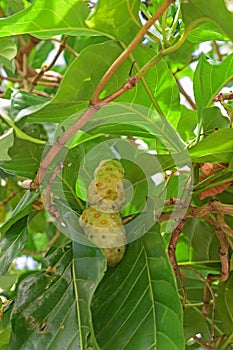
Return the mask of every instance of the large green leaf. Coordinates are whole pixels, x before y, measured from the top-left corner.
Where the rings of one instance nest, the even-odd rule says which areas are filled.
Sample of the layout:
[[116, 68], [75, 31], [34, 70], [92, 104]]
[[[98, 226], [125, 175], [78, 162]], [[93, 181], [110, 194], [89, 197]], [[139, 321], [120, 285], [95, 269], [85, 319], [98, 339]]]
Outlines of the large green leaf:
[[227, 36], [223, 33], [215, 23], [211, 22], [203, 22], [205, 23], [200, 23], [197, 28], [195, 27], [188, 35], [188, 40], [193, 43], [200, 43], [206, 41], [215, 40], [219, 40], [223, 41], [224, 40], [228, 40]]
[[60, 34], [79, 35], [98, 35], [98, 32], [87, 27], [85, 21], [90, 11], [87, 6], [80, 0], [52, 0], [48, 1], [44, 0], [35, 0], [32, 5], [24, 10], [19, 12], [14, 15], [7, 18], [1, 19], [0, 37], [29, 33], [39, 38], [49, 38], [52, 36]]
[[10, 346], [12, 350], [18, 348], [25, 350], [33, 348], [36, 349], [58, 349], [58, 348], [70, 350], [79, 349], [86, 349], [89, 341], [98, 350], [94, 335], [91, 321], [90, 306], [92, 295], [102, 277], [105, 266], [104, 259], [100, 249], [87, 247], [79, 245], [74, 245], [74, 251], [69, 247], [61, 248], [56, 250], [52, 249], [44, 261], [44, 268], [41, 272], [32, 275], [23, 280], [19, 286], [18, 292], [12, 316], [12, 334]]
[[[185, 154], [187, 157], [187, 152], [185, 151], [183, 143], [173, 128], [166, 120], [161, 118], [158, 113], [154, 111], [137, 104], [132, 104], [120, 102], [115, 102], [104, 106], [87, 122], [83, 128], [84, 131], [93, 135], [106, 134], [135, 136], [152, 139], [158, 139], [163, 145], [165, 152], [169, 150], [171, 152], [183, 152], [183, 159], [187, 160], [188, 158], [185, 159]], [[65, 129], [73, 124], [77, 117], [75, 115], [65, 121], [64, 125]], [[77, 143], [77, 135], [75, 138]]]
[[130, 42], [138, 32], [141, 26], [138, 15], [140, 4], [139, 0], [128, 1], [130, 0], [116, 2], [115, 0], [101, 0], [97, 2], [97, 5], [92, 15], [88, 18], [86, 22], [89, 27], [94, 30], [101, 31], [107, 35], [111, 35], [116, 38], [126, 43]]
[[228, 11], [225, 5], [225, 1], [213, 0], [209, 1], [201, 0], [191, 0], [187, 1], [183, 1], [181, 6], [183, 18], [186, 25], [192, 24], [193, 25], [196, 21], [196, 26], [198, 26], [200, 22], [213, 21], [219, 28], [221, 32], [225, 32], [226, 35], [233, 41], [232, 23], [233, 21], [233, 13]]
[[217, 239], [213, 226], [199, 219], [188, 219], [183, 229], [183, 234], [181, 235], [177, 245], [176, 253], [177, 261], [184, 264], [193, 264], [191, 263], [199, 264], [203, 264], [213, 262], [215, 263], [220, 261], [218, 250], [219, 246], [219, 242]]
[[197, 106], [199, 113], [205, 108], [210, 106], [213, 102], [213, 97], [217, 95], [220, 91], [223, 86], [233, 77], [233, 54], [230, 54], [222, 63], [214, 65], [208, 62], [204, 55], [201, 56], [198, 63], [194, 76], [194, 92]]
[[7, 273], [10, 266], [13, 260], [20, 252], [26, 243], [27, 237], [27, 217], [23, 217], [23, 218], [17, 221], [6, 233], [0, 241], [0, 274], [3, 275]]
[[[91, 46], [82, 51], [78, 58], [71, 64], [66, 73], [55, 97], [43, 108], [36, 112], [29, 108], [20, 112], [20, 116], [28, 115], [27, 121], [32, 122], [61, 122], [69, 116], [78, 111], [88, 106], [94, 91], [102, 77], [109, 67], [121, 53], [122, 49], [118, 43], [111, 41]], [[122, 101], [131, 102], [151, 108], [155, 108], [151, 99], [158, 101], [159, 110], [172, 125], [176, 128], [180, 114], [180, 104], [178, 87], [172, 74], [165, 61], [162, 60], [146, 74], [143, 80], [138, 82], [135, 87], [121, 96], [117, 101]], [[128, 59], [114, 74], [104, 89], [104, 96], [108, 95], [114, 92], [122, 86], [128, 77], [132, 63]], [[152, 58], [154, 54], [152, 50], [140, 44], [133, 52], [133, 58], [137, 63], [137, 69], [143, 66], [146, 62]], [[92, 65], [94, 60], [95, 66]]]
[[177, 293], [176, 285], [166, 252], [164, 243], [158, 229], [154, 228], [140, 239], [130, 244], [123, 260], [116, 268], [108, 270], [104, 278], [97, 289], [92, 306], [94, 327], [95, 328], [97, 340], [102, 350], [109, 349], [113, 350], [154, 349], [156, 348], [160, 350], [175, 349], [180, 350], [184, 349], [184, 343], [182, 325], [182, 312], [179, 297]]
[[202, 140], [196, 145], [189, 150], [189, 154], [193, 162], [230, 162], [233, 156], [233, 129], [220, 129]]

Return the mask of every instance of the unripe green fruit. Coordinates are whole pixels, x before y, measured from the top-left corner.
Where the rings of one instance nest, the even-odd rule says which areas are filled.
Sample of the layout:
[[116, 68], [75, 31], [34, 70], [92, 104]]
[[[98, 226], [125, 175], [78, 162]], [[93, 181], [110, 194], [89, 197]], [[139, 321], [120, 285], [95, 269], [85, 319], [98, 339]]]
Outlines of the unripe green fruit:
[[116, 180], [117, 181], [122, 180], [124, 176], [124, 169], [120, 162], [114, 159], [109, 159], [111, 160], [104, 160], [100, 162], [99, 166], [95, 169], [94, 176], [95, 177], [97, 182], [106, 182], [106, 178], [111, 178]]
[[111, 213], [120, 211], [122, 208], [125, 202], [125, 194], [123, 182], [121, 181], [116, 182], [113, 186], [108, 186], [106, 185], [100, 186], [94, 179], [90, 184], [88, 188], [88, 202], [90, 206], [100, 211], [107, 212]]
[[125, 252], [126, 237], [124, 227], [123, 227], [120, 215], [117, 213], [106, 213], [100, 212], [93, 208], [89, 208], [84, 210], [79, 220], [80, 224], [84, 231], [86, 236], [94, 243], [98, 246], [102, 248], [106, 256], [108, 266], [114, 266], [121, 261]]

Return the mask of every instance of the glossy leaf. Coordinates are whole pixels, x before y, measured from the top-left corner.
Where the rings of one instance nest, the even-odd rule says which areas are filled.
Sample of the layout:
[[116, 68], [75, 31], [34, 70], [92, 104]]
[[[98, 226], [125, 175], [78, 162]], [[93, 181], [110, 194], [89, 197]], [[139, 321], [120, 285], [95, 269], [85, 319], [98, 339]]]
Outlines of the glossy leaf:
[[219, 93], [221, 89], [233, 76], [233, 54], [230, 54], [221, 64], [212, 64], [208, 62], [204, 55], [201, 56], [198, 63], [194, 76], [194, 93], [199, 113], [205, 108], [210, 106], [213, 102], [213, 98]]
[[7, 99], [0, 99], [0, 113], [1, 117], [4, 121], [7, 124], [13, 129], [16, 135], [19, 139], [26, 140], [35, 143], [39, 144], [43, 144], [46, 142], [45, 141], [38, 139], [35, 138], [29, 135], [28, 135], [23, 131], [15, 124], [13, 119], [11, 115], [11, 101]]
[[103, 258], [100, 249], [80, 246], [74, 246], [74, 257], [71, 248], [67, 247], [56, 250], [52, 249], [44, 262], [44, 270], [25, 279], [20, 283], [17, 297], [12, 315], [12, 328], [13, 334], [10, 345], [12, 349], [18, 347], [21, 349], [36, 348], [50, 349], [65, 348], [70, 350], [87, 348], [87, 339], [91, 334], [91, 340], [95, 346], [95, 350], [99, 350], [93, 334], [90, 315], [90, 303], [92, 295], [99, 281], [102, 277], [104, 268]]
[[35, 109], [41, 108], [41, 106], [48, 103], [48, 99], [43, 97], [32, 94], [22, 90], [13, 90], [12, 94], [11, 95], [11, 105], [10, 110], [12, 119], [16, 122], [18, 122], [22, 117], [24, 115], [27, 113], [27, 109], [29, 106], [31, 111], [33, 108], [37, 108]]
[[109, 36], [110, 35], [126, 43], [130, 42], [138, 32], [141, 26], [138, 16], [139, 6], [140, 8], [140, 0], [126, 1], [121, 1], [117, 3], [113, 0], [99, 0], [97, 5], [92, 15], [88, 18], [86, 23], [91, 29], [103, 32], [104, 33]]
[[190, 33], [188, 35], [188, 40], [193, 43], [200, 43], [206, 41], [213, 40], [217, 40], [221, 41], [228, 40], [227, 35], [225, 35], [223, 31], [220, 30], [218, 25], [216, 23], [210, 22], [203, 22], [205, 23], [200, 23], [197, 28], [192, 29]]
[[15, 138], [13, 146], [9, 149], [8, 154], [11, 160], [0, 161], [0, 166], [5, 171], [15, 175], [21, 176], [25, 178], [34, 178], [36, 173], [38, 169], [39, 162], [41, 161], [41, 157], [44, 147], [44, 146], [36, 144], [31, 142], [18, 139]]
[[233, 129], [222, 129], [213, 133], [199, 142], [199, 143], [190, 149], [189, 154], [193, 162], [228, 162], [232, 159], [233, 153]]
[[[188, 219], [183, 229], [183, 234], [181, 235], [177, 245], [176, 253], [177, 261], [184, 264], [191, 264], [195, 262], [197, 264], [202, 264], [214, 262], [215, 263], [220, 261], [219, 252], [218, 254], [219, 243], [213, 227], [209, 224], [199, 219]], [[200, 247], [200, 241], [202, 242]]]
[[233, 40], [232, 24], [233, 18], [233, 13], [229, 12], [226, 7], [225, 1], [212, 0], [211, 2], [207, 2], [204, 0], [190, 0], [187, 2], [182, 2], [182, 6], [181, 6], [183, 18], [186, 26], [192, 23], [192, 25], [196, 23], [196, 26], [198, 26], [200, 22], [213, 21], [220, 30], [220, 31], [225, 33], [229, 38], [229, 39]]
[[94, 326], [96, 333], [97, 340], [102, 350], [109, 349], [116, 350], [123, 349], [128, 350], [140, 348], [140, 350], [157, 348], [161, 350], [170, 349], [184, 349], [183, 333], [181, 324], [182, 320], [182, 315], [180, 303], [173, 274], [168, 260], [163, 241], [158, 230], [154, 228], [143, 237], [130, 245], [123, 260], [116, 268], [108, 270], [104, 278], [98, 288], [92, 305]]
[[[29, 114], [27, 120], [30, 122], [61, 122], [71, 115], [87, 107], [96, 87], [104, 74], [113, 62], [122, 51], [118, 43], [111, 41], [91, 46], [83, 50], [67, 70], [60, 87], [55, 97], [43, 108], [34, 113], [33, 109], [29, 109], [19, 112], [21, 116]], [[142, 105], [151, 109], [157, 108], [151, 100], [151, 93], [156, 101], [158, 100], [159, 112], [176, 128], [180, 115], [179, 91], [174, 78], [165, 61], [161, 60], [150, 72], [146, 74], [144, 79], [138, 82], [135, 87], [121, 96], [117, 101], [131, 101], [135, 104]], [[112, 77], [104, 89], [104, 96], [108, 95], [122, 87], [128, 77], [132, 63], [126, 60]], [[137, 64], [137, 70], [153, 57], [153, 52], [148, 48], [141, 45], [135, 49], [133, 56]], [[95, 69], [93, 69], [93, 59], [95, 62]], [[80, 79], [76, 79], [77, 75]]]
[[23, 218], [17, 221], [5, 234], [1, 239], [0, 242], [0, 249], [1, 253], [0, 258], [0, 274], [3, 275], [7, 273], [9, 268], [12, 263], [13, 259], [18, 255], [24, 246], [26, 242], [27, 238], [27, 230], [25, 226], [26, 226], [27, 219], [28, 218], [24, 217]]
[[[154, 111], [137, 104], [131, 104], [120, 102], [114, 102], [114, 103], [104, 106], [87, 122], [83, 128], [84, 131], [93, 135], [98, 135], [104, 133], [108, 133], [116, 135], [128, 135], [154, 139], [157, 138], [162, 143], [165, 150], [169, 150], [172, 152], [184, 152], [183, 158], [185, 158], [186, 151], [184, 149], [184, 145], [171, 125], [164, 119]], [[67, 128], [71, 125], [77, 116], [73, 116], [64, 123], [64, 127]]]
[[202, 115], [203, 124], [203, 128], [205, 136], [206, 136], [219, 129], [228, 128], [230, 127], [230, 120], [228, 117], [224, 117], [221, 112], [219, 108], [215, 107], [209, 107], [211, 108], [204, 109]]
[[182, 105], [181, 108], [181, 115], [178, 123], [177, 130], [184, 141], [188, 143], [191, 140], [195, 139], [195, 135], [194, 131], [196, 127], [198, 118], [197, 117], [197, 112], [194, 110], [188, 109], [186, 106]]
[[85, 24], [85, 20], [89, 14], [89, 10], [86, 4], [79, 0], [50, 0], [49, 2], [45, 0], [35, 0], [32, 5], [24, 10], [19, 12], [12, 16], [1, 20], [0, 37], [29, 33], [39, 38], [49, 38], [52, 36], [60, 34], [81, 35], [98, 35], [98, 31], [89, 29]]
[[17, 47], [13, 39], [9, 38], [1, 38], [0, 41], [0, 61], [4, 67], [5, 65], [5, 67], [13, 72], [14, 72], [15, 68], [14, 62], [13, 59], [16, 56], [17, 52]]

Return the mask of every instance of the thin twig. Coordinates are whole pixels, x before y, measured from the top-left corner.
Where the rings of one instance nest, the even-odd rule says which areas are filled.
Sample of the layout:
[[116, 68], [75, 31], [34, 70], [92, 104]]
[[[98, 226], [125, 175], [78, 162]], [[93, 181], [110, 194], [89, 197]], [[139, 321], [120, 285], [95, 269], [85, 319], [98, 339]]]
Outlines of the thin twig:
[[218, 45], [216, 41], [214, 39], [213, 41], [213, 45], [215, 50], [218, 57], [218, 60], [221, 61], [223, 60], [223, 58]]
[[[208, 214], [211, 213], [229, 214], [233, 214], [233, 205], [228, 204], [224, 204], [217, 200], [210, 200], [210, 202], [203, 205], [199, 207], [195, 207], [192, 205], [189, 206], [185, 215], [186, 218], [196, 218], [203, 217]], [[184, 214], [183, 210], [176, 210], [175, 212], [171, 211], [162, 213], [158, 219], [156, 219], [160, 222], [166, 221], [170, 220], [172, 214], [173, 219], [181, 219], [184, 215]]]
[[[64, 43], [64, 46], [66, 50], [67, 50], [76, 57], [80, 56], [79, 55], [76, 51], [71, 48], [67, 43]], [[51, 38], [46, 40], [54, 41], [59, 43], [63, 42], [62, 41], [56, 38]]]
[[4, 206], [6, 204], [12, 199], [20, 192], [24, 189], [23, 188], [19, 188], [21, 189], [16, 190], [9, 195], [8, 197], [1, 201], [0, 202], [0, 206]]
[[187, 93], [182, 86], [180, 82], [177, 78], [175, 78], [177, 83], [177, 85], [181, 93], [185, 98], [191, 107], [195, 110], [197, 109], [197, 107], [193, 100], [192, 99]]
[[33, 78], [29, 92], [32, 92], [37, 83], [44, 74], [52, 68], [60, 55], [63, 51], [65, 47], [66, 46], [64, 46], [68, 38], [68, 36], [67, 35], [61, 43], [57, 52], [52, 61], [49, 65], [45, 66], [42, 67], [39, 73]]
[[193, 340], [203, 347], [204, 349], [213, 350], [217, 350], [216, 347], [213, 347], [205, 343], [200, 339], [196, 336], [193, 336]]
[[229, 92], [231, 93], [220, 93], [216, 95], [213, 99], [214, 102], [224, 102], [224, 100], [232, 100], [233, 98], [233, 92]]
[[214, 226], [215, 232], [220, 244], [219, 252], [221, 263], [221, 281], [223, 282], [227, 280], [229, 276], [229, 267], [228, 256], [229, 244], [227, 239], [225, 235], [217, 221], [211, 218], [209, 214], [204, 217], [206, 221], [207, 221]]
[[184, 309], [185, 306], [186, 300], [186, 292], [182, 277], [177, 263], [175, 252], [176, 252], [176, 248], [179, 237], [186, 222], [186, 219], [182, 219], [180, 223], [178, 225], [173, 231], [171, 237], [168, 248], [168, 254], [170, 261], [171, 265], [176, 276], [179, 278], [181, 286], [183, 293], [183, 299], [182, 303]]

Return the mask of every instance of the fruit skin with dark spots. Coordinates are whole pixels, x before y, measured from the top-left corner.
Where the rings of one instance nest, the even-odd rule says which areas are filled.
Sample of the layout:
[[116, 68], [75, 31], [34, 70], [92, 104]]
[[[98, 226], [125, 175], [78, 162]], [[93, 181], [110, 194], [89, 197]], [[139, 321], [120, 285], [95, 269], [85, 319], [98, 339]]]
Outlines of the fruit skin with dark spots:
[[86, 236], [94, 243], [99, 247], [102, 248], [106, 256], [108, 266], [112, 267], [119, 263], [122, 259], [124, 255], [125, 251], [126, 237], [124, 228], [122, 224], [121, 218], [119, 213], [106, 213], [100, 212], [93, 208], [89, 208], [84, 210], [79, 220], [80, 225], [84, 231]]
[[88, 203], [91, 207], [85, 209], [79, 219], [79, 223], [88, 239], [94, 243], [104, 251], [107, 260], [107, 264], [109, 267], [113, 267], [121, 261], [125, 253], [127, 240], [125, 232], [119, 212], [122, 208], [125, 202], [125, 194], [123, 182], [124, 174], [124, 169], [119, 161], [111, 159], [101, 161], [94, 173], [94, 180], [89, 184], [88, 191]]
[[106, 212], [110, 212], [111, 213], [120, 211], [123, 207], [125, 203], [125, 194], [123, 182], [121, 181], [114, 183], [114, 186], [109, 186], [105, 185], [99, 186], [99, 182], [98, 184], [95, 180], [92, 180], [88, 188], [88, 204], [96, 209], [100, 211]]
[[104, 179], [104, 182], [106, 182], [106, 178], [114, 179], [120, 181], [118, 180], [123, 180], [124, 176], [124, 169], [120, 162], [114, 159], [110, 159], [108, 160], [102, 160], [99, 164], [99, 166], [95, 169], [94, 176], [98, 182]]

